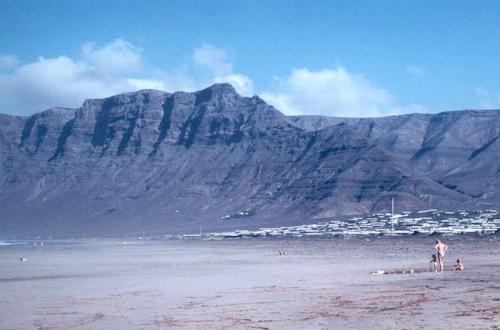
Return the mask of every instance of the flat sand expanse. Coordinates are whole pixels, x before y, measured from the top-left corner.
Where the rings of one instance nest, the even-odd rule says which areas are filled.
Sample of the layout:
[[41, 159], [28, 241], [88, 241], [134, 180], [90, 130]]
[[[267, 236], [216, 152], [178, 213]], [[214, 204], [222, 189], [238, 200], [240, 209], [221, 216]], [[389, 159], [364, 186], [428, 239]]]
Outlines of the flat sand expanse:
[[0, 246], [0, 329], [254, 329], [500, 329], [500, 239], [491, 236], [481, 238], [459, 237], [444, 237], [450, 249], [447, 258], [448, 270], [458, 256], [463, 259], [466, 269], [462, 272], [449, 271], [442, 273], [420, 272], [409, 274], [372, 276], [368, 272], [380, 270], [427, 269], [435, 238], [407, 238], [339, 239], [200, 241], [134, 241], [125, 245], [117, 241], [97, 241], [46, 243], [43, 247], [34, 248], [29, 245]]

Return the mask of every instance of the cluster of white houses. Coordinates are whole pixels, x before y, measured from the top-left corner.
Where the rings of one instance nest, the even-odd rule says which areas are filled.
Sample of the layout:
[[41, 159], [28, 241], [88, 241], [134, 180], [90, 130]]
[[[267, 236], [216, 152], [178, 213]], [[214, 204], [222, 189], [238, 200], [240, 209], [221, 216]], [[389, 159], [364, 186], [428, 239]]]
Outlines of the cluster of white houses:
[[397, 236], [421, 234], [427, 235], [436, 234], [491, 234], [500, 233], [500, 216], [496, 210], [476, 211], [441, 211], [432, 209], [415, 212], [404, 212], [400, 214], [378, 213], [370, 217], [357, 217], [345, 220], [335, 220], [303, 225], [268, 228], [262, 228], [255, 230], [237, 230], [229, 232], [202, 233], [191, 235], [184, 235], [178, 238], [188, 239], [192, 238], [215, 239], [250, 237], [287, 237], [332, 236], [374, 235]]

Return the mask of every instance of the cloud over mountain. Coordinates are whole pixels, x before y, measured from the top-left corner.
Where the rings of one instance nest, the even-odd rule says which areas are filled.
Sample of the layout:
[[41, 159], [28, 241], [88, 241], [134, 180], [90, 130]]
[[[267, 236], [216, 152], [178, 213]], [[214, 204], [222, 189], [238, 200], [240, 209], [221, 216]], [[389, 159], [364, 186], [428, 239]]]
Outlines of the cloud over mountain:
[[315, 72], [305, 68], [293, 70], [289, 76], [278, 80], [278, 92], [267, 92], [262, 95], [264, 99], [277, 107], [287, 114], [312, 114], [357, 117], [364, 116], [379, 116], [385, 114], [394, 107], [394, 97], [387, 91], [377, 87], [360, 75], [352, 74], [342, 67], [334, 69], [327, 69]]
[[84, 99], [94, 97], [103, 97], [111, 94], [140, 89], [149, 88], [163, 89], [164, 85], [158, 80], [147, 78], [135, 77], [130, 73], [142, 71], [142, 51], [122, 39], [118, 39], [98, 49], [93, 43], [88, 43], [83, 46], [81, 57], [76, 60], [64, 55], [53, 58], [39, 57], [36, 61], [18, 66], [11, 72], [0, 76], [0, 103], [3, 112], [18, 114], [27, 114], [55, 106], [72, 107], [78, 106]]
[[203, 44], [194, 50], [190, 58], [183, 64], [173, 68], [163, 68], [151, 67], [144, 58], [144, 50], [123, 39], [118, 39], [100, 46], [90, 42], [84, 44], [78, 57], [74, 58], [64, 55], [49, 58], [41, 57], [32, 62], [20, 64], [15, 55], [0, 56], [0, 70], [5, 71], [0, 76], [0, 112], [15, 114], [29, 114], [55, 106], [68, 107], [76, 107], [85, 99], [145, 89], [155, 89], [173, 92], [178, 90], [193, 91], [214, 83], [229, 83], [243, 96], [253, 96], [256, 92], [268, 102], [287, 115], [300, 114], [315, 114], [335, 116], [377, 116], [407, 112], [422, 111], [419, 106], [401, 106], [390, 92], [378, 86], [360, 74], [350, 72], [346, 67], [313, 71], [307, 68], [295, 69], [288, 75], [277, 79], [272, 87], [265, 90], [256, 88], [254, 81], [247, 75], [236, 71], [233, 60], [226, 50], [210, 44]]

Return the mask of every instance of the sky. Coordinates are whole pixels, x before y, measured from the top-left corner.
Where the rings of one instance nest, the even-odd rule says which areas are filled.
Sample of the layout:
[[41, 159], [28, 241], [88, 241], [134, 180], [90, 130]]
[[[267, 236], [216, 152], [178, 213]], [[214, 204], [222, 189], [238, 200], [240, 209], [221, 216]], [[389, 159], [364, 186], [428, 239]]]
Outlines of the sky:
[[195, 91], [219, 82], [230, 82], [240, 94], [247, 96], [258, 95], [287, 115], [319, 115], [361, 117], [391, 115], [416, 112], [433, 113], [452, 110], [500, 108], [500, 1], [333, 1], [255, 0], [167, 1], [111, 0], [55, 1], [0, 0], [0, 113], [27, 115], [53, 107], [79, 107], [85, 99], [111, 96], [118, 93], [152, 88], [169, 91]]

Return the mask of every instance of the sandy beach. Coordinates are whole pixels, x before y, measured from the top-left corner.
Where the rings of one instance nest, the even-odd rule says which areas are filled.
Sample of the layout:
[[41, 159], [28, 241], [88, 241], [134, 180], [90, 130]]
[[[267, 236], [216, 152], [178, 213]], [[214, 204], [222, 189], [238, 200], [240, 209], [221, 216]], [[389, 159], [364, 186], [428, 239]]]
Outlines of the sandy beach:
[[[459, 236], [442, 238], [450, 248], [446, 261], [447, 272], [442, 273], [420, 272], [428, 269], [435, 238], [379, 238], [274, 240], [194, 241], [130, 241], [125, 244], [116, 240], [47, 242], [41, 247], [34, 247], [30, 244], [0, 246], [0, 329], [151, 329], [168, 328], [193, 329], [500, 329], [500, 323], [500, 241], [493, 236], [476, 237]], [[414, 269], [414, 274], [382, 275], [368, 275], [372, 271]], [[466, 266], [463, 272], [448, 271], [459, 256]]]

